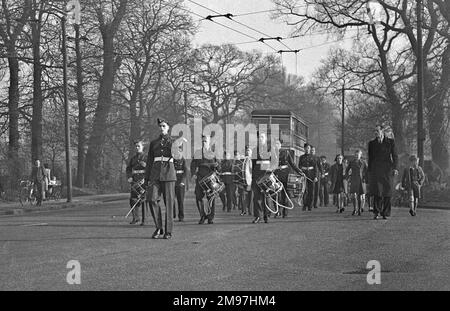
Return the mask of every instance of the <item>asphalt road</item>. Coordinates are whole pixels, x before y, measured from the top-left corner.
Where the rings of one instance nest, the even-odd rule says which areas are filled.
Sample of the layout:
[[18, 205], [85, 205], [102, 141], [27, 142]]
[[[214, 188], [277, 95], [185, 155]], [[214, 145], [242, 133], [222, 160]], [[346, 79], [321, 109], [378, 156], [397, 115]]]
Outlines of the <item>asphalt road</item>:
[[[361, 216], [351, 216], [349, 211], [337, 215], [331, 207], [304, 212], [295, 208], [286, 219], [270, 219], [268, 224], [251, 224], [251, 216], [239, 216], [237, 211], [223, 213], [220, 202], [214, 225], [198, 225], [198, 216], [191, 194], [186, 201], [186, 220], [183, 224], [176, 221], [172, 240], [152, 240], [153, 225], [131, 226], [123, 217], [127, 211], [127, 201], [118, 201], [97, 206], [40, 212], [25, 215], [0, 217], [0, 290], [232, 290], [436, 290], [450, 290], [450, 242], [450, 210], [420, 210], [417, 217], [411, 217], [406, 209], [394, 209], [389, 220], [375, 220], [366, 212]], [[371, 260], [379, 260], [381, 267], [381, 285], [367, 284], [367, 263]], [[78, 260], [81, 268], [81, 285], [69, 285], [66, 280], [69, 270], [66, 266], [70, 260]]]

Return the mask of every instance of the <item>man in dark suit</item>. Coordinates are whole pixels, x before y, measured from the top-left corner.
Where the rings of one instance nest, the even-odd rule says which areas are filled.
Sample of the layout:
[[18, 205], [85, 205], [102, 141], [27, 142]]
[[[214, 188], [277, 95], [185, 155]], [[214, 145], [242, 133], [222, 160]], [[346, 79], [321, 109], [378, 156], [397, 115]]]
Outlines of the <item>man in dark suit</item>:
[[378, 219], [380, 214], [385, 219], [390, 215], [391, 207], [392, 185], [392, 179], [393, 175], [398, 175], [397, 164], [398, 166], [398, 158], [394, 140], [387, 137], [385, 137], [382, 126], [377, 125], [375, 130], [376, 138], [368, 143], [368, 162], [369, 184], [369, 193], [374, 196], [374, 219]]
[[[159, 137], [150, 143], [147, 159], [146, 174], [145, 180], [148, 185], [148, 195], [147, 200], [150, 201], [151, 212], [156, 226], [156, 230], [151, 237], [155, 239], [159, 238], [172, 239], [173, 217], [173, 208], [175, 193], [176, 172], [173, 161], [172, 148], [173, 139], [169, 136], [169, 126], [168, 122], [162, 119], [158, 119], [157, 121], [161, 131]], [[161, 208], [158, 203], [161, 193], [163, 196], [165, 207], [165, 230], [163, 231], [162, 213]]]

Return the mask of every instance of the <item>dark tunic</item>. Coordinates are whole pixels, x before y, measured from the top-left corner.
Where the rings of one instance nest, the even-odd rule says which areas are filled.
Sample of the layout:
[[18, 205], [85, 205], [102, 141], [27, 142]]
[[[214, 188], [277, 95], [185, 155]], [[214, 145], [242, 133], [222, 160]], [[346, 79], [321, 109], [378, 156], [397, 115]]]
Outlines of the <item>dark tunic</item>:
[[[160, 135], [157, 139], [153, 140], [150, 144], [147, 158], [146, 181], [154, 182], [155, 181], [176, 181], [176, 173], [173, 161], [172, 151], [172, 147], [173, 139], [168, 135]], [[172, 161], [153, 161], [158, 157], [172, 158]]]
[[384, 137], [383, 141], [380, 143], [377, 138], [369, 142], [368, 147], [368, 161], [369, 183], [369, 190], [370, 194], [380, 197], [392, 197], [392, 184], [393, 170], [397, 169], [398, 159], [394, 140], [386, 137]]
[[288, 175], [294, 170], [297, 174], [302, 175], [302, 173], [296, 166], [289, 151], [289, 150], [284, 149], [280, 149], [278, 159], [278, 167], [279, 167], [276, 172], [276, 175], [279, 180], [284, 184], [286, 184], [288, 180]]

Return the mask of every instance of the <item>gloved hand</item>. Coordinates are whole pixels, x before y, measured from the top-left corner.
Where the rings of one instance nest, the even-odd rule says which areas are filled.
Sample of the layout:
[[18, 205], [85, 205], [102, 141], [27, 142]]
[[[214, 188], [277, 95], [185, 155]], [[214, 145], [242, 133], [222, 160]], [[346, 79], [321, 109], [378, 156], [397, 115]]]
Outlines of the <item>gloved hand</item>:
[[130, 178], [128, 178], [128, 182], [131, 183], [133, 182], [133, 180], [130, 176]]

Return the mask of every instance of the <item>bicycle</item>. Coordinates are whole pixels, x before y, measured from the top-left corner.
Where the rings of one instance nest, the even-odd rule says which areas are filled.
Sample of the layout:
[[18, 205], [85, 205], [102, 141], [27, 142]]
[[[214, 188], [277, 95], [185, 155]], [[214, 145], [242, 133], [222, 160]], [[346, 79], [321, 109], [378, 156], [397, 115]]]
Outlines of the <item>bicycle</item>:
[[34, 205], [37, 203], [37, 199], [35, 191], [34, 183], [32, 181], [26, 180], [22, 180], [20, 181], [18, 197], [19, 195], [19, 202], [20, 202], [22, 206], [28, 202], [32, 205]]

